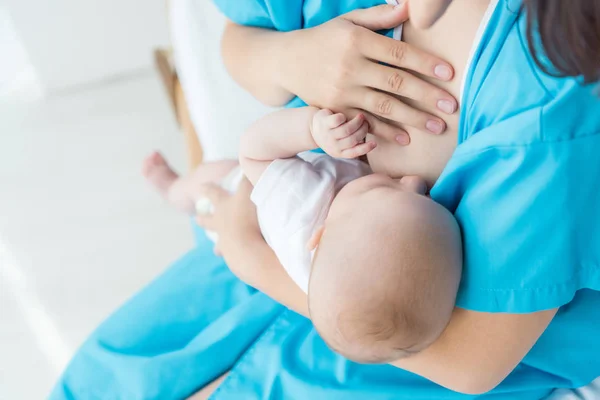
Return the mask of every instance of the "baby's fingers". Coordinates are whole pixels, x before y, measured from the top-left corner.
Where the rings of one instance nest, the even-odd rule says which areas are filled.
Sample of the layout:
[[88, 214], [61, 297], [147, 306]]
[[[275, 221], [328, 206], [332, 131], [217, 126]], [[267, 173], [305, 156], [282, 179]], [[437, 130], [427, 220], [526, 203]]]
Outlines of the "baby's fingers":
[[346, 138], [356, 133], [360, 129], [362, 128], [366, 120], [363, 114], [358, 114], [351, 120], [338, 127], [333, 130], [333, 134], [335, 139], [341, 139]]
[[338, 148], [343, 149], [348, 149], [353, 147], [364, 142], [368, 133], [369, 125], [364, 119], [362, 125], [349, 136], [338, 140]]
[[341, 154], [343, 158], [351, 159], [360, 157], [365, 155], [372, 151], [376, 146], [376, 141], [368, 141], [370, 142], [363, 143], [349, 149], [343, 150]]
[[321, 126], [327, 129], [333, 130], [343, 124], [347, 121], [347, 119], [344, 114], [340, 113], [335, 114], [331, 111], [327, 109], [320, 109], [315, 116], [316, 120], [320, 121]]

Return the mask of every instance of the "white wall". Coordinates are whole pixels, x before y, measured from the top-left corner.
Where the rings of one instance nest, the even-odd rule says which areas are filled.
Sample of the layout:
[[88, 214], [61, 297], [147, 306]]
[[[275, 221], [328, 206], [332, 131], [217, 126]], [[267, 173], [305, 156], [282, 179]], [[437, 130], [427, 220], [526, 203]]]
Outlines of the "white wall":
[[23, 45], [15, 30], [12, 20], [4, 4], [0, 5], [0, 105], [7, 102], [16, 103], [27, 102], [38, 99], [44, 94], [35, 71], [28, 59], [27, 54]]
[[4, 7], [0, 6], [0, 91], [11, 83], [17, 76], [17, 75], [27, 67], [27, 59], [25, 51], [20, 42], [15, 32], [13, 24], [7, 11]]
[[30, 59], [44, 88], [49, 92], [67, 89], [77, 85], [86, 84], [126, 74], [144, 68], [150, 67], [152, 61], [151, 52], [154, 47], [168, 45], [166, 6], [164, 0], [6, 0], [8, 9], [18, 33], [26, 49]]

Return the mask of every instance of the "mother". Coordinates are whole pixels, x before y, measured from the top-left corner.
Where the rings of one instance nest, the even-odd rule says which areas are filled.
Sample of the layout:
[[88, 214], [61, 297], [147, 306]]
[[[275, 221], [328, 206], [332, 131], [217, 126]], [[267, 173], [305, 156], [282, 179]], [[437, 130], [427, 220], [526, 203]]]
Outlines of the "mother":
[[[600, 138], [599, 104], [588, 89], [569, 79], [555, 79], [540, 72], [523, 46], [526, 42], [523, 18], [516, 2], [504, 0], [496, 8], [467, 75], [468, 86], [463, 96], [460, 127], [454, 130], [450, 119], [448, 133], [437, 142], [412, 127], [430, 118], [417, 119], [403, 127], [414, 141], [409, 147], [387, 144], [389, 153], [403, 156], [388, 164], [391, 172], [410, 172], [420, 168], [416, 161], [430, 147], [443, 149], [428, 156], [441, 162], [423, 173], [434, 181], [449, 157], [446, 146], [453, 134], [460, 144], [432, 192], [432, 196], [454, 210], [464, 229], [466, 252], [465, 279], [454, 318], [442, 338], [428, 350], [397, 365], [447, 387], [469, 393], [486, 392], [511, 373], [488, 397], [493, 398], [541, 398], [557, 387], [577, 387], [600, 375], [597, 311], [600, 304], [599, 225], [587, 221], [600, 221], [594, 184], [600, 176], [594, 150]], [[406, 371], [389, 366], [357, 366], [328, 351], [307, 320], [281, 307], [235, 280], [217, 259], [207, 259], [201, 250], [186, 258], [99, 329], [77, 356], [54, 395], [68, 397], [71, 392], [101, 394], [102, 398], [120, 397], [169, 398], [188, 394], [233, 367], [230, 376], [214, 395], [218, 398], [350, 398], [361, 395], [370, 398], [459, 398], [463, 397]], [[217, 191], [219, 206], [212, 227], [220, 232], [223, 242], [220, 247], [232, 269], [245, 281], [300, 312], [305, 311], [305, 300], [287, 278], [256, 230], [243, 190], [232, 199]], [[281, 20], [296, 2], [270, 2], [249, 11], [236, 2], [236, 10], [229, 10], [230, 17], [256, 17], [253, 21]], [[321, 22], [345, 11], [341, 0], [326, 13], [305, 3], [295, 23]], [[398, 132], [386, 127], [376, 132], [389, 144]], [[85, 381], [77, 374], [97, 370], [96, 382]], [[407, 26], [406, 39], [417, 41], [419, 36]], [[139, 318], [136, 326], [126, 324], [135, 312]], [[444, 18], [459, 18], [458, 7]], [[203, 267], [200, 271], [191, 267], [201, 259]], [[186, 304], [175, 316], [172, 308]], [[180, 285], [180, 297], [171, 289]], [[381, 163], [392, 158], [382, 153]], [[424, 152], [416, 157], [410, 148]], [[163, 296], [159, 309], [155, 299]], [[388, 111], [390, 106], [371, 110]], [[457, 86], [447, 89], [458, 94]], [[288, 46], [299, 50], [307, 46]]]
[[[526, 18], [539, 12], [543, 44], [550, 44], [559, 30], [555, 25], [576, 20], [577, 28], [597, 41], [598, 21], [591, 18], [600, 6], [590, 1], [550, 6], [531, 1], [529, 14], [520, 11], [520, 1], [501, 1], [496, 5], [490, 3], [491, 21], [481, 39], [469, 69], [458, 133], [451, 123], [444, 139], [423, 135], [411, 125], [404, 127], [411, 134], [412, 144], [401, 149], [380, 133], [380, 145], [370, 160], [394, 175], [419, 174], [435, 181], [446, 166], [431, 195], [456, 213], [465, 234], [465, 273], [454, 318], [441, 340], [423, 353], [396, 364], [453, 390], [471, 393], [488, 392], [519, 366], [497, 391], [512, 391], [511, 397], [537, 398], [543, 396], [545, 388], [559, 387], [566, 378], [573, 384], [583, 384], [600, 374], [600, 365], [595, 365], [589, 352], [599, 349], [592, 341], [598, 331], [587, 331], [589, 323], [596, 327], [594, 307], [599, 304], [600, 231], [586, 228], [586, 219], [600, 220], [595, 204], [599, 196], [589, 195], [600, 170], [593, 151], [600, 139], [600, 103], [588, 89], [577, 85], [575, 81], [553, 78], [537, 68], [527, 48]], [[470, 44], [489, 2], [455, 1], [444, 18], [430, 32], [417, 32], [408, 24], [405, 28], [406, 40], [436, 51], [454, 63], [460, 76], [468, 54], [462, 43]], [[300, 55], [294, 64], [301, 64], [303, 49], [293, 41], [308, 40], [339, 21], [334, 21], [304, 33], [279, 34], [270, 32], [266, 42], [287, 49], [277, 53], [291, 60], [293, 54]], [[362, 41], [366, 31], [348, 22], [357, 22], [365, 13], [348, 15], [341, 31], [353, 40], [341, 59], [364, 53], [365, 62], [381, 43]], [[235, 41], [225, 37], [225, 54], [234, 74], [251, 89], [244, 79], [252, 78], [251, 60], [232, 60], [238, 53], [253, 57], [257, 54], [237, 52]], [[371, 75], [358, 77], [346, 71], [346, 78], [379, 89], [389, 89], [380, 83], [398, 82], [392, 70], [371, 66]], [[400, 105], [391, 103], [387, 94], [365, 92], [362, 102], [374, 112], [389, 118]], [[261, 91], [280, 89], [285, 93], [287, 78], [261, 79]], [[577, 55], [582, 41], [562, 34], [566, 45], [562, 53]], [[578, 64], [590, 79], [597, 79], [599, 67], [592, 55], [592, 63]], [[253, 41], [250, 28], [233, 27], [248, 42]], [[560, 366], [554, 362], [559, 344], [570, 348], [568, 355], [561, 352]], [[273, 6], [271, 18], [285, 29], [289, 20], [280, 18]], [[582, 188], [571, 189], [573, 178], [590, 179]], [[572, 66], [573, 57], [557, 58], [557, 66]], [[393, 55], [403, 54], [401, 45], [387, 43]], [[278, 297], [263, 284], [262, 289], [282, 302], [292, 296]], [[238, 18], [239, 6], [231, 10], [222, 5], [232, 18]], [[403, 89], [413, 84], [400, 75]], [[458, 20], [462, 29], [457, 34], [452, 25]], [[549, 47], [548, 54], [556, 56], [557, 47]], [[457, 95], [458, 87], [449, 85], [450, 92]], [[252, 47], [239, 39], [236, 46]], [[341, 92], [334, 85], [328, 91]], [[553, 21], [554, 31], [546, 28]], [[561, 211], [561, 221], [554, 218]], [[242, 72], [235, 66], [246, 66]]]

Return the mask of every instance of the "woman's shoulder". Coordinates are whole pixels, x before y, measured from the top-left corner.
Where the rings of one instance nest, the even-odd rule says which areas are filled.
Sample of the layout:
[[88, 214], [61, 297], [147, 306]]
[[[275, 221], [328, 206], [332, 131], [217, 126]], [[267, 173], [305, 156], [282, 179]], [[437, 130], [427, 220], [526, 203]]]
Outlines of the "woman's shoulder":
[[533, 106], [481, 130], [460, 145], [431, 193], [433, 198], [454, 212], [463, 232], [465, 256], [463, 279], [458, 302], [461, 307], [479, 311], [523, 313], [559, 307], [569, 302], [578, 291], [584, 289], [600, 290], [600, 223], [599, 193], [597, 183], [600, 179], [600, 164], [597, 153], [600, 146], [600, 100], [587, 93], [585, 88], [574, 83], [566, 83], [562, 91], [544, 103]]
[[596, 151], [600, 146], [600, 132], [561, 140], [539, 140], [528, 144], [484, 145], [460, 152], [453, 158], [431, 192], [431, 196], [453, 212], [462, 229], [464, 248], [464, 270], [458, 305], [477, 311], [523, 313], [555, 308], [567, 304], [580, 289], [600, 290], [600, 223], [600, 193], [596, 184], [600, 179], [600, 165]]
[[463, 278], [458, 297], [458, 305], [472, 310], [492, 312], [526, 313], [559, 307], [570, 302], [579, 290], [586, 289], [600, 291], [600, 224], [591, 221], [600, 221], [600, 195], [597, 189], [600, 173], [597, 151], [600, 146], [600, 98], [593, 87], [581, 85], [577, 79], [556, 77], [543, 73], [530, 55], [525, 32], [526, 17], [515, 6], [518, 1], [503, 0], [505, 7], [498, 7], [469, 73], [468, 88], [465, 92], [459, 136], [461, 141], [444, 172], [431, 192], [432, 198], [453, 211], [462, 229], [465, 256]]
[[[459, 136], [460, 144], [468, 142], [479, 136], [477, 142], [486, 142], [490, 146], [525, 145], [571, 139], [600, 132], [600, 98], [593, 87], [581, 85], [578, 79], [552, 76], [546, 73], [536, 64], [528, 46], [526, 28], [528, 19], [519, 5], [521, 0], [501, 0], [484, 36], [467, 75]], [[465, 147], [473, 147], [474, 142]]]
[[[493, 149], [514, 149], [513, 151], [525, 151], [533, 147], [547, 151], [560, 148], [562, 152], [577, 151], [579, 141], [596, 141], [591, 136], [600, 136], [600, 93], [589, 86], [583, 86], [575, 79], [570, 78], [566, 79], [552, 78], [560, 83], [551, 94], [546, 95], [543, 99], [526, 104], [527, 95], [536, 96], [531, 92], [521, 93], [524, 101], [515, 105], [499, 103], [496, 110], [482, 111], [476, 115], [471, 115], [471, 126], [476, 125], [464, 138], [455, 151], [454, 158], [470, 157], [474, 154], [487, 152]], [[520, 102], [518, 92], [508, 102]], [[511, 108], [510, 112], [503, 112], [507, 108]]]

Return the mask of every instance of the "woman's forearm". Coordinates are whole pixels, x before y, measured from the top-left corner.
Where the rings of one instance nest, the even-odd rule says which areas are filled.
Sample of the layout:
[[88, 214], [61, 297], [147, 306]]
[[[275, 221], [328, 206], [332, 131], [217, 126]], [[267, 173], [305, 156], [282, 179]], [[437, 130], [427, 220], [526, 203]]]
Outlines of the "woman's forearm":
[[293, 34], [239, 25], [228, 21], [222, 40], [222, 55], [226, 68], [235, 81], [260, 101], [265, 104], [273, 106], [283, 106], [295, 96], [282, 85], [282, 69], [286, 64], [286, 49], [290, 48], [290, 43]]
[[[530, 314], [498, 314], [482, 313], [456, 308], [447, 329], [437, 341], [425, 350], [408, 358], [402, 359], [391, 364], [397, 367], [414, 373], [455, 391], [473, 394], [480, 394], [491, 390], [503, 380], [526, 355], [554, 317], [556, 310], [551, 310]], [[250, 284], [298, 313], [308, 316], [307, 296], [298, 287], [286, 273], [268, 245], [261, 238], [256, 244], [246, 243], [247, 248], [238, 254], [240, 263], [257, 263], [258, 268], [268, 262], [268, 274], [258, 274], [253, 277]]]
[[257, 235], [248, 235], [233, 248], [223, 250], [225, 260], [230, 269], [235, 273], [239, 271], [248, 271], [244, 273], [237, 273], [238, 277], [248, 284], [301, 315], [308, 316], [307, 296], [293, 281], [284, 269], [273, 251], [261, 236]]
[[554, 317], [558, 310], [550, 310], [527, 314], [483, 313], [456, 308], [445, 331], [430, 347], [415, 355], [392, 363], [393, 365], [420, 375], [455, 391], [471, 394], [480, 394], [490, 391], [503, 381], [522, 360], [538, 340]]
[[[448, 325], [443, 333], [432, 345], [421, 352], [410, 357], [396, 361], [393, 365], [420, 375], [432, 381], [455, 391], [477, 394], [491, 390], [506, 377], [521, 361], [543, 333], [556, 314], [557, 309], [524, 314], [490, 313], [470, 311], [456, 308]], [[268, 295], [278, 302], [303, 315], [308, 316], [308, 303], [306, 294], [293, 282], [261, 234], [255, 208], [250, 201], [251, 184], [244, 179], [234, 196], [225, 191], [211, 199], [215, 205], [215, 213], [208, 220], [204, 218], [199, 221], [203, 227], [213, 229], [220, 235], [216, 247], [223, 255], [231, 271], [243, 281]]]

